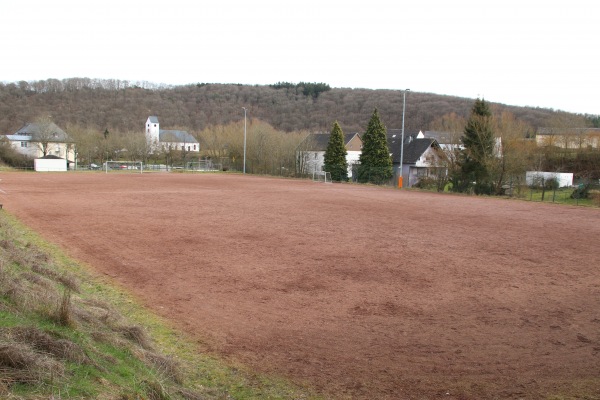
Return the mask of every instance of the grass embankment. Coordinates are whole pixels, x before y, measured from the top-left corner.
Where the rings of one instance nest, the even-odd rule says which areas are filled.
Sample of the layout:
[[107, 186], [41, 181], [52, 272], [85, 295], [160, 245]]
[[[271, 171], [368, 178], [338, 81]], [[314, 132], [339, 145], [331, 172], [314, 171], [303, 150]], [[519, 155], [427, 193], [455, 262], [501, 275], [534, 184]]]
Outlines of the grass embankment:
[[257, 376], [212, 357], [200, 354], [192, 342], [136, 303], [126, 292], [92, 277], [85, 267], [68, 258], [57, 248], [45, 242], [5, 212], [0, 212], [0, 399], [79, 398], [110, 399], [263, 399], [316, 398], [307, 391], [281, 380]]

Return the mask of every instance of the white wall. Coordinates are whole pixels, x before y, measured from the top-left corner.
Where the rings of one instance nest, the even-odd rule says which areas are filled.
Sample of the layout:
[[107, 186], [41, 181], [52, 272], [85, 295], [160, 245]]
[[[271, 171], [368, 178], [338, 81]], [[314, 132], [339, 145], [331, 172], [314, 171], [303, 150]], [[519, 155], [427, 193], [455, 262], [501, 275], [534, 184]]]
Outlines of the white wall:
[[560, 187], [568, 187], [573, 185], [573, 173], [562, 173], [552, 172], [530, 171], [526, 171], [526, 181], [527, 185], [532, 185], [537, 180], [542, 180], [557, 179]]
[[[11, 142], [11, 146], [18, 152], [33, 158], [38, 157], [43, 157], [43, 152], [40, 143], [31, 141], [27, 141], [27, 147], [21, 147], [21, 141], [17, 140]], [[52, 142], [48, 143], [47, 150], [47, 155], [58, 156], [56, 157], [67, 158], [74, 161], [75, 155], [73, 148], [68, 148], [66, 143], [58, 143]]]
[[67, 160], [63, 159], [34, 159], [34, 167], [35, 171], [42, 172], [58, 172], [67, 171]]

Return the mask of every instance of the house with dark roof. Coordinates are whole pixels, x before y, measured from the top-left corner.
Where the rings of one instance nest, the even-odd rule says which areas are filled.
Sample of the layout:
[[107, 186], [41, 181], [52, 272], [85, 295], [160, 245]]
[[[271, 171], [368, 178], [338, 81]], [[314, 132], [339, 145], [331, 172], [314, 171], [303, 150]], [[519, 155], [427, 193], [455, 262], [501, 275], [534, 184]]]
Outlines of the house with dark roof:
[[[409, 133], [405, 132], [404, 139], [404, 147], [402, 144], [402, 133], [400, 129], [389, 129], [387, 136], [388, 146], [392, 160], [396, 179], [402, 174], [403, 180], [403, 187], [413, 187], [422, 177], [436, 176], [440, 168], [446, 168], [440, 166], [443, 157], [440, 146], [435, 139], [419, 137], [423, 133]], [[404, 153], [402, 160], [402, 168], [400, 168], [400, 155], [403, 146]]]
[[[324, 157], [329, 141], [330, 133], [314, 133], [307, 136], [305, 140], [301, 142], [297, 149], [297, 154], [298, 168], [301, 173], [309, 175], [322, 172], [324, 167]], [[352, 178], [352, 166], [358, 163], [362, 149], [362, 140], [358, 133], [348, 133], [344, 135], [345, 148], [347, 152], [346, 159], [348, 167], [348, 177]]]
[[180, 130], [166, 130], [160, 129], [160, 124], [157, 116], [149, 116], [146, 122], [145, 130], [146, 138], [153, 151], [161, 149], [167, 149], [183, 151], [198, 152], [200, 151], [199, 141], [186, 131]]
[[48, 121], [27, 123], [12, 135], [4, 135], [5, 138], [16, 151], [32, 158], [40, 158], [48, 156], [53, 156], [66, 159], [70, 162], [74, 162], [75, 158], [75, 149], [72, 141], [65, 131], [52, 122]]

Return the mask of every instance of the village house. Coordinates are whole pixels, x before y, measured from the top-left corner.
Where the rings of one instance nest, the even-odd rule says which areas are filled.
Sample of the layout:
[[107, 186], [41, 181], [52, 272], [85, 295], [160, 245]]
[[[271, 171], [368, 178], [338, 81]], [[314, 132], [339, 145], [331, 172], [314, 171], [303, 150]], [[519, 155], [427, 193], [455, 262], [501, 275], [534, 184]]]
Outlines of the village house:
[[537, 146], [553, 146], [566, 149], [600, 148], [600, 128], [568, 128], [563, 129], [553, 128], [539, 128], [536, 135], [536, 142]]
[[200, 149], [199, 141], [186, 131], [178, 130], [166, 130], [160, 129], [159, 121], [157, 116], [149, 116], [146, 122], [145, 131], [146, 139], [153, 151], [162, 150], [174, 150], [194, 152], [199, 152]]
[[[299, 169], [301, 173], [310, 175], [324, 171], [324, 157], [329, 142], [330, 133], [315, 133], [309, 135], [297, 148]], [[362, 140], [358, 133], [344, 134], [344, 142], [347, 153], [346, 157], [346, 161], [348, 168], [348, 177], [352, 178], [352, 166], [359, 162], [362, 146]]]
[[75, 162], [75, 146], [65, 131], [52, 122], [41, 122], [37, 123], [27, 123], [13, 134], [3, 135], [9, 142], [12, 148], [18, 152], [34, 159], [42, 158], [50, 156], [65, 159], [70, 163]]
[[439, 173], [447, 173], [445, 166], [442, 166], [442, 153], [441, 148], [437, 141], [433, 138], [424, 138], [422, 132], [416, 133], [404, 133], [404, 144], [403, 148], [404, 154], [402, 158], [402, 169], [400, 166], [400, 156], [402, 149], [402, 129], [389, 129], [387, 135], [388, 146], [392, 160], [396, 182], [402, 172], [403, 180], [403, 187], [411, 187], [418, 183], [421, 178], [428, 177], [435, 177]]

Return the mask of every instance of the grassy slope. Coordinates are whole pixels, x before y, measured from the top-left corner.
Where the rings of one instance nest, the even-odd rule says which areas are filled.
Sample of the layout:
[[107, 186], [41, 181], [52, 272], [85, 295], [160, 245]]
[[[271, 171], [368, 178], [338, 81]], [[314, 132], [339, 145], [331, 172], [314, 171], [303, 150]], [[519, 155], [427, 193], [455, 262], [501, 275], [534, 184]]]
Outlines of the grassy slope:
[[200, 354], [191, 340], [139, 305], [125, 292], [91, 276], [86, 267], [65, 256], [58, 248], [45, 242], [3, 210], [0, 214], [0, 397], [17, 399], [48, 398], [149, 399], [264, 399], [317, 398], [310, 392], [279, 379], [257, 376], [213, 357]]

